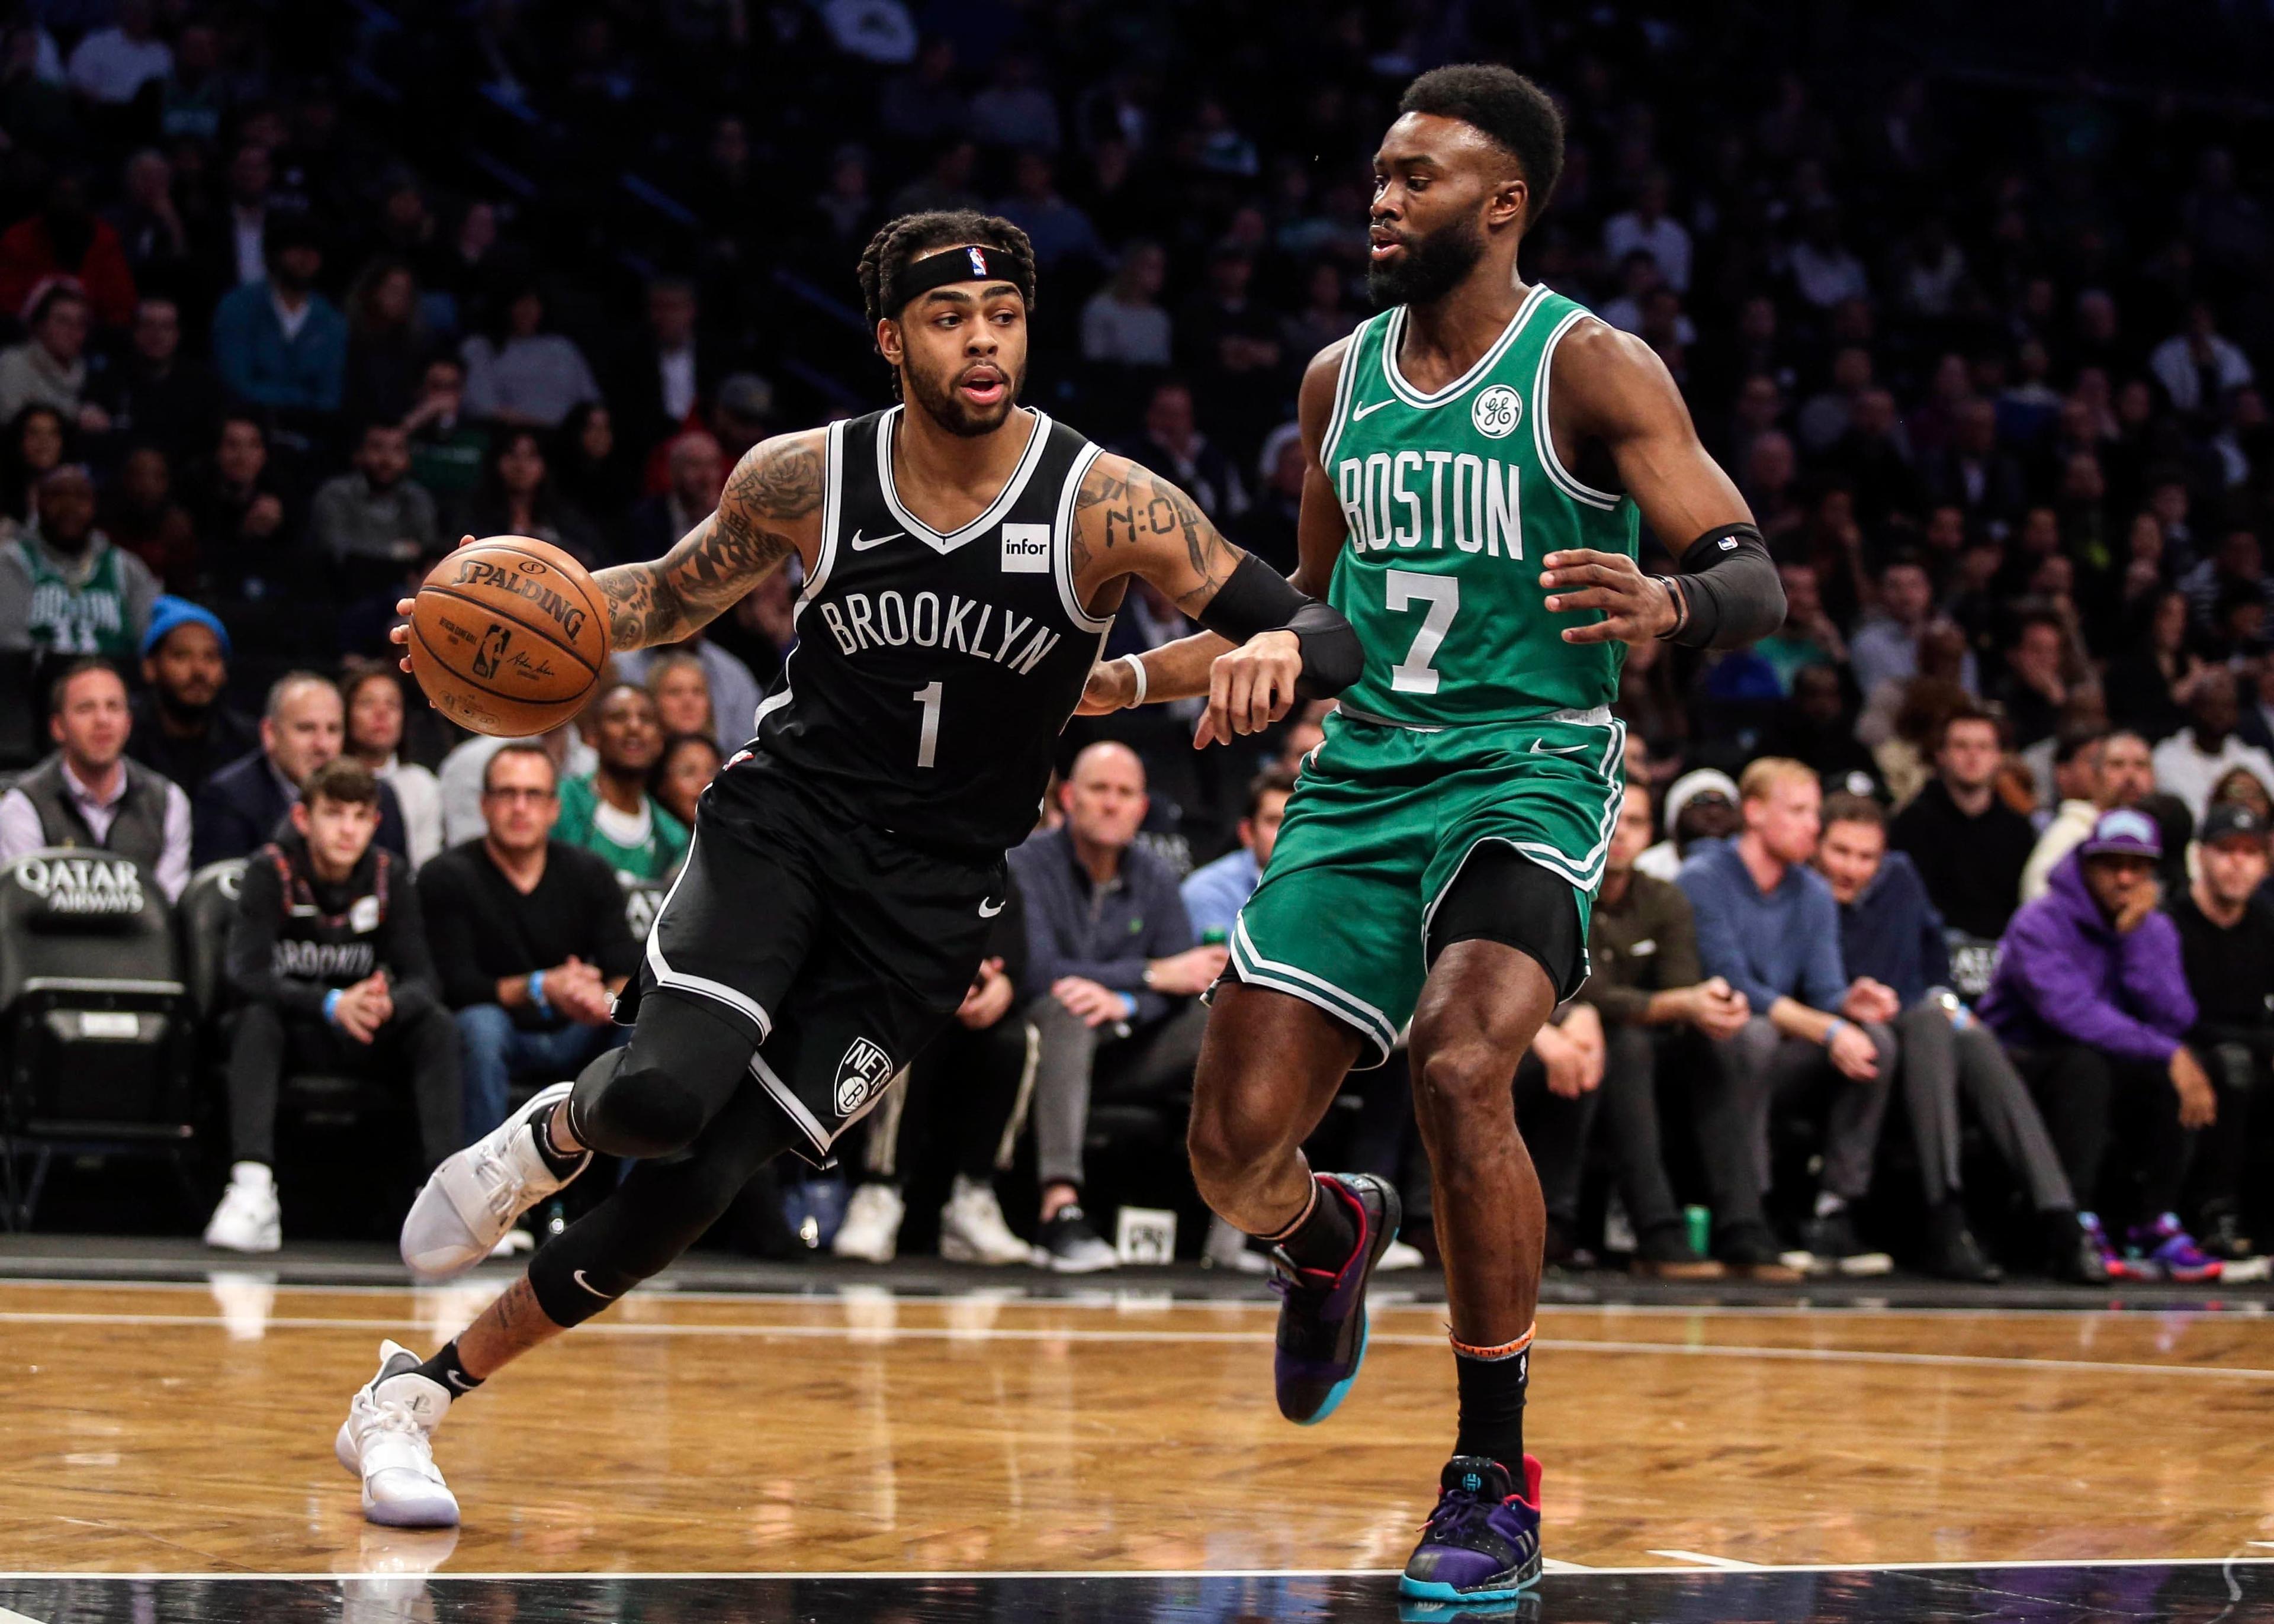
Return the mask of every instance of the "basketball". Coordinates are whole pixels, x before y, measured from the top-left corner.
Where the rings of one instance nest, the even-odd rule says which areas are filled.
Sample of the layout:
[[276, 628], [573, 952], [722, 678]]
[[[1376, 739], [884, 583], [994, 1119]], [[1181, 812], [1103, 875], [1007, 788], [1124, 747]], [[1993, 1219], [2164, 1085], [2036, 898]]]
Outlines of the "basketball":
[[452, 553], [428, 575], [414, 598], [408, 646], [412, 670], [433, 704], [466, 728], [498, 737], [525, 737], [543, 733], [575, 717], [591, 697], [608, 653], [604, 599], [588, 573], [571, 555], [546, 542], [523, 536], [487, 538]]

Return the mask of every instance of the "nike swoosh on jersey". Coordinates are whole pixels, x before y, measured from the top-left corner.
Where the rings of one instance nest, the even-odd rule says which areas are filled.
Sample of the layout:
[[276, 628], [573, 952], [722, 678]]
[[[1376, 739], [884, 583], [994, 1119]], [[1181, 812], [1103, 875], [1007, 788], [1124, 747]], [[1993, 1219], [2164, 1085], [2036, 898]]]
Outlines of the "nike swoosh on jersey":
[[1351, 420], [1354, 422], [1361, 420], [1367, 416], [1379, 410], [1397, 403], [1394, 396], [1360, 407], [1354, 407], [1351, 413]]
[[865, 551], [904, 536], [907, 532], [893, 532], [874, 538], [864, 538], [857, 529], [850, 542], [851, 548], [855, 551]]
[[980, 917], [990, 919], [999, 914], [1007, 904], [1007, 898], [994, 902], [991, 906], [984, 900], [980, 904], [977, 910]]
[[1585, 752], [1593, 747], [1584, 744], [1564, 747], [1547, 747], [1541, 739], [1535, 738], [1531, 748], [1532, 753], [1546, 753], [1562, 756], [1573, 756]]

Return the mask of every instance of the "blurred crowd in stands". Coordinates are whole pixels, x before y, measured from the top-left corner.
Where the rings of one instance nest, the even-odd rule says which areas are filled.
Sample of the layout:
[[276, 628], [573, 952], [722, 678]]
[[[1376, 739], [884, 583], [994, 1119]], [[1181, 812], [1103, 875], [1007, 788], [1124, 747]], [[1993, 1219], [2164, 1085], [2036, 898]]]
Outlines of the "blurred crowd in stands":
[[[1679, 1274], [1925, 1266], [1949, 1276], [2251, 1274], [2274, 1042], [2274, 940], [2261, 891], [2274, 781], [2274, 632], [2267, 626], [2274, 434], [2256, 368], [2274, 359], [2268, 19], [2193, 0], [2099, 7], [2086, 20], [1921, 6], [1909, 26], [1777, 3], [1674, 11], [1452, 4], [1116, 5], [1099, 0], [11, 0], [0, 19], [0, 759], [26, 774], [0, 803], [0, 859], [67, 844], [132, 855], [168, 899], [243, 859], [229, 951], [223, 1244], [274, 1244], [279, 1078], [344, 1067], [395, 1079], [430, 1162], [608, 1042], [606, 1004], [685, 845], [695, 803], [794, 643], [794, 577], [778, 576], [685, 646], [623, 658], [580, 723], [523, 748], [456, 734], [385, 659], [395, 599], [462, 533], [537, 535], [597, 564], [656, 554], [710, 510], [735, 458], [763, 435], [883, 403], [850, 271], [872, 230], [907, 208], [983, 206], [1028, 232], [1043, 270], [1027, 398], [1178, 480], [1244, 546], [1291, 567], [1303, 460], [1291, 402], [1304, 362], [1360, 320], [1370, 152], [1412, 73], [1475, 55], [1516, 63], [1566, 107], [1570, 154], [1522, 267], [1653, 346], [1771, 541], [1791, 609], [1780, 633], [1737, 654], [1633, 650], [1621, 685], [1631, 782], [1591, 943], [1595, 974], [1514, 1080], [1548, 1196], [1555, 1255]], [[1046, 826], [1013, 858], [1022, 898], [945, 1041], [829, 1178], [787, 1175], [789, 1229], [855, 1257], [914, 1245], [976, 1261], [1112, 1262], [1087, 1207], [1179, 1203], [1181, 1091], [1231, 918], [1259, 871], [1317, 714], [1246, 749], [1190, 750], [1191, 716], [1171, 705], [1073, 726]], [[1321, 1154], [1403, 1177], [1427, 1234], [1400, 1067], [1356, 1077]], [[1182, 635], [1173, 605], [1134, 594], [1110, 653]]]

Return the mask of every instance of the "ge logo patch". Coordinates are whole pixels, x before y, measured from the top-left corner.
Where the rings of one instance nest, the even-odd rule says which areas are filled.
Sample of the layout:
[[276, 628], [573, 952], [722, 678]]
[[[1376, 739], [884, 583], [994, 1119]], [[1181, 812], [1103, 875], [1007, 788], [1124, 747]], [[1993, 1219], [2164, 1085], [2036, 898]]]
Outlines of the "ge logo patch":
[[1494, 439], [1504, 438], [1516, 429], [1522, 415], [1522, 402], [1515, 390], [1508, 386], [1497, 385], [1487, 389], [1478, 396], [1472, 406], [1472, 421], [1479, 432]]
[[892, 1070], [890, 1057], [877, 1044], [865, 1038], [856, 1038], [842, 1058], [834, 1083], [833, 1103], [839, 1117], [853, 1116], [889, 1082]]

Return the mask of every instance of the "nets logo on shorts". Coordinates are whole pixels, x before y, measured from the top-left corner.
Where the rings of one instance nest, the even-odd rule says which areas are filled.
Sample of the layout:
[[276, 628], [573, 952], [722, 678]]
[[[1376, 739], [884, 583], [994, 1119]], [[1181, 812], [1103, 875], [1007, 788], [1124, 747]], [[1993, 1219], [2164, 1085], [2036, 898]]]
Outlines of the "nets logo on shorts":
[[1522, 417], [1522, 402], [1516, 391], [1506, 385], [1496, 385], [1480, 393], [1472, 407], [1472, 423], [1479, 432], [1493, 439], [1503, 438], [1514, 431]]
[[892, 1072], [891, 1058], [877, 1044], [865, 1038], [856, 1038], [847, 1051], [837, 1071], [833, 1101], [836, 1112], [841, 1118], [853, 1116], [886, 1085]]

